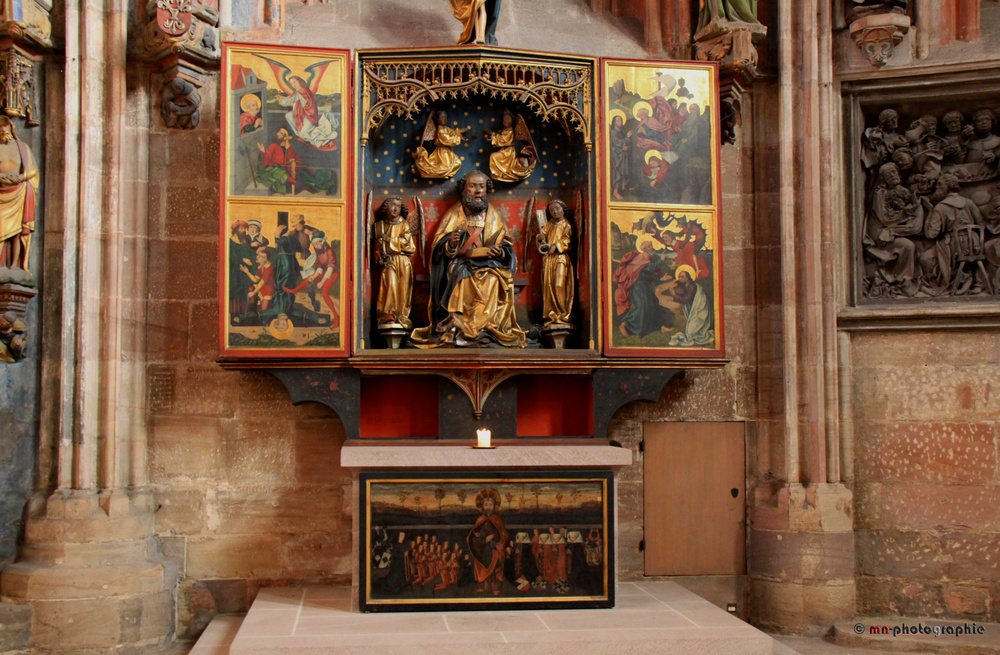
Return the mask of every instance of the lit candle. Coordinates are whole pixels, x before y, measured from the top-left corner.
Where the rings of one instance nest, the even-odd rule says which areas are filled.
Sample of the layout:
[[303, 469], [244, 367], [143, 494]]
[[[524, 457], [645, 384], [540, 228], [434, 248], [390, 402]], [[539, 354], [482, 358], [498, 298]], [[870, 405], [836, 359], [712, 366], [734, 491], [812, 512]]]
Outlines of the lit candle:
[[477, 431], [478, 447], [483, 448], [490, 448], [491, 433], [489, 429], [478, 429]]

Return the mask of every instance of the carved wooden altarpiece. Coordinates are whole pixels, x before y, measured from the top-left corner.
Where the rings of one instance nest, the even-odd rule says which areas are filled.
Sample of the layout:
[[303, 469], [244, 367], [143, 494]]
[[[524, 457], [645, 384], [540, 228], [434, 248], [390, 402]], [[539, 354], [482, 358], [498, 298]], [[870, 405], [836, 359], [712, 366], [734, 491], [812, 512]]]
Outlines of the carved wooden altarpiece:
[[[224, 43], [220, 309], [222, 365], [270, 370], [287, 385], [295, 402], [322, 401], [342, 415], [349, 439], [430, 437], [473, 440], [472, 428], [502, 425], [503, 437], [605, 438], [612, 412], [631, 399], [656, 399], [665, 383], [684, 368], [724, 365], [721, 280], [718, 81], [716, 64], [619, 61], [477, 46], [350, 52]], [[659, 267], [635, 267], [643, 276], [612, 278], [626, 249], [653, 238]], [[628, 341], [619, 314], [642, 300], [650, 317], [660, 317], [653, 340], [637, 333]], [[644, 147], [640, 158], [609, 165], [620, 135]], [[692, 306], [706, 325], [693, 339], [684, 330]], [[614, 188], [611, 172], [628, 174], [627, 187]], [[616, 221], [617, 212], [632, 212], [633, 221]]]

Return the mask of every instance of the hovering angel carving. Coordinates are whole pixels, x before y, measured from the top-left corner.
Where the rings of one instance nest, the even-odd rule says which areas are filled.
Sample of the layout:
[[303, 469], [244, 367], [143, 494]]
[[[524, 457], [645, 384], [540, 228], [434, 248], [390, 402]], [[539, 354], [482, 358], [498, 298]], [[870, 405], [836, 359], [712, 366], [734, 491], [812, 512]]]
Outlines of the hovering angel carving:
[[315, 97], [321, 81], [329, 66], [334, 60], [321, 61], [306, 67], [307, 79], [291, 74], [291, 70], [284, 64], [264, 56], [256, 55], [268, 63], [284, 95], [278, 98], [278, 104], [290, 108], [285, 117], [290, 129], [298, 139], [319, 150], [336, 150], [340, 119], [331, 110], [321, 110]]
[[[490, 155], [490, 169], [492, 178], [496, 181], [511, 182], [519, 182], [530, 176], [537, 162], [537, 152], [525, 122], [520, 115], [516, 116], [506, 109], [503, 115], [503, 128], [498, 131], [487, 130], [484, 135], [497, 150]], [[518, 154], [515, 146], [518, 141], [526, 144]]]
[[[414, 169], [417, 177], [425, 178], [448, 179], [455, 175], [461, 167], [461, 159], [452, 151], [452, 147], [460, 145], [463, 139], [463, 134], [472, 128], [452, 128], [447, 126], [447, 114], [443, 110], [429, 114], [421, 139], [421, 145], [416, 149], [414, 161]], [[434, 151], [430, 153], [422, 145], [427, 142], [432, 142], [436, 145]]]

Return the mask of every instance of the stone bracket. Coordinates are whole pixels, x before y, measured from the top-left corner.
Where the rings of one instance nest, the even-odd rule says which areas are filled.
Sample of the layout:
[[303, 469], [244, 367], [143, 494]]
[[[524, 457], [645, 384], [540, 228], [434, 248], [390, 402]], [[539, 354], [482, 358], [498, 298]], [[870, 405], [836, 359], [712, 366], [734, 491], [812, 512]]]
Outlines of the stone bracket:
[[[23, 360], [27, 351], [27, 327], [24, 321], [28, 302], [37, 295], [37, 290], [24, 284], [0, 280], [0, 363], [14, 363]], [[15, 273], [20, 273], [19, 269], [10, 269]]]
[[161, 73], [163, 77], [160, 106], [162, 116], [167, 128], [192, 129], [199, 125], [201, 97], [198, 90], [210, 74], [220, 68], [221, 52], [218, 33], [219, 15], [215, 9], [191, 0], [150, 0], [146, 6], [146, 25], [138, 30], [130, 49], [133, 55], [146, 62], [150, 69]]
[[720, 90], [721, 138], [723, 144], [735, 144], [736, 139], [735, 128], [741, 124], [741, 106], [743, 93], [750, 88], [759, 74], [757, 70], [758, 56], [756, 45], [766, 37], [767, 28], [759, 23], [716, 19], [694, 34], [696, 60], [702, 61], [717, 61], [720, 65]]
[[891, 13], [872, 14], [856, 20], [850, 24], [850, 33], [855, 42], [869, 60], [873, 66], [880, 68], [885, 66], [893, 54], [894, 49], [900, 42], [911, 26], [911, 19], [907, 14]]

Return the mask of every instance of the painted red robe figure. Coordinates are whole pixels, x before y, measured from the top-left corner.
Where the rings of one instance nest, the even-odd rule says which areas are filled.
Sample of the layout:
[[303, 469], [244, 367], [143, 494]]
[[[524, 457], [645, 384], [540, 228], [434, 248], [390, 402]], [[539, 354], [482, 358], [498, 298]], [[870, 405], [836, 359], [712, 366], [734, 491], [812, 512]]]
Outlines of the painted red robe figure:
[[303, 266], [303, 281], [294, 288], [283, 287], [285, 291], [294, 294], [306, 288], [309, 284], [314, 283], [319, 287], [321, 296], [331, 313], [331, 330], [337, 329], [339, 325], [339, 314], [329, 292], [337, 282], [340, 275], [335, 252], [330, 245], [326, 243], [324, 231], [317, 231], [311, 237], [311, 245], [313, 252]]
[[500, 595], [503, 576], [503, 567], [504, 549], [508, 538], [508, 534], [501, 517], [496, 513], [501, 503], [500, 495], [495, 489], [490, 488], [481, 490], [476, 498], [476, 505], [481, 513], [467, 537], [468, 546], [473, 556], [474, 576], [478, 586], [478, 590], [483, 592], [490, 591], [496, 596]]
[[675, 236], [668, 232], [664, 232], [660, 240], [676, 252], [675, 269], [686, 264], [696, 271], [696, 279], [708, 277], [711, 272], [707, 261], [702, 254], [706, 243], [707, 235], [704, 229], [699, 223], [687, 220], [682, 216], [677, 219], [683, 230]]
[[271, 144], [265, 149], [259, 143], [258, 147], [262, 150], [262, 166], [266, 170], [271, 167], [281, 167], [288, 176], [288, 184], [297, 184], [296, 178], [297, 172], [301, 167], [301, 158], [290, 144], [290, 137], [285, 129], [281, 128], [277, 132], [276, 142]]
[[270, 256], [266, 248], [262, 247], [257, 250], [256, 261], [258, 265], [255, 274], [250, 274], [245, 265], [240, 268], [249, 276], [253, 284], [248, 293], [247, 299], [252, 302], [256, 296], [260, 311], [265, 311], [269, 309], [275, 292], [275, 270], [270, 261]]

